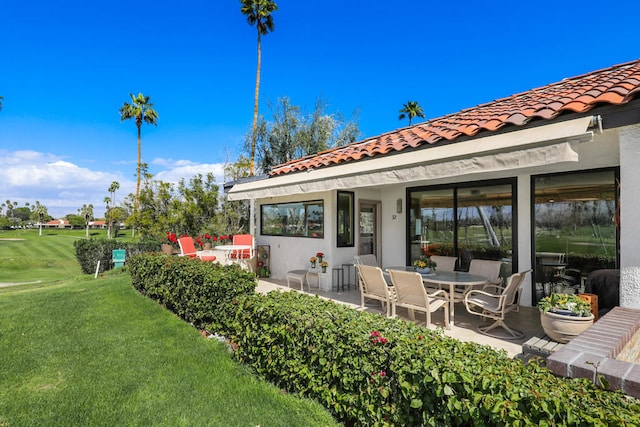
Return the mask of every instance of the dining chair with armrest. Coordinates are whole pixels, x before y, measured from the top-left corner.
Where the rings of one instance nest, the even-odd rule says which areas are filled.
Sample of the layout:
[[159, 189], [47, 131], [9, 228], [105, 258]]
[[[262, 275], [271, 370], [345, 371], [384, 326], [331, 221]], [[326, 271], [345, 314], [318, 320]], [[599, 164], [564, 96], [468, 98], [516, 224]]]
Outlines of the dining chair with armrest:
[[503, 261], [486, 260], [478, 259], [472, 259], [470, 265], [468, 273], [484, 276], [488, 278], [488, 284], [477, 287], [470, 287], [456, 288], [453, 296], [454, 302], [462, 302], [466, 294], [472, 290], [478, 290], [490, 285], [500, 285], [503, 281], [499, 278]]
[[441, 308], [444, 310], [444, 321], [446, 329], [450, 329], [449, 318], [449, 303], [447, 291], [441, 290], [437, 290], [432, 293], [428, 293], [424, 286], [422, 276], [416, 272], [395, 270], [391, 269], [389, 271], [395, 292], [395, 299], [393, 303], [392, 313], [392, 317], [396, 317], [396, 306], [407, 308], [411, 320], [415, 320], [414, 310], [423, 311], [426, 315], [426, 327], [429, 327], [431, 323], [431, 314]]
[[[517, 308], [516, 297], [516, 293], [522, 284], [527, 273], [533, 270], [528, 270], [523, 272], [513, 274], [508, 278], [504, 287], [497, 285], [488, 285], [482, 290], [471, 290], [464, 298], [464, 302], [467, 310], [470, 314], [480, 316], [480, 317], [493, 319], [495, 322], [488, 326], [478, 326], [477, 329], [480, 333], [497, 338], [508, 339], [520, 339], [525, 335], [520, 331], [510, 327], [505, 322], [505, 317], [507, 313]], [[499, 327], [503, 328], [509, 335], [505, 336], [492, 331]], [[492, 289], [501, 289], [500, 293], [487, 292]]]
[[455, 271], [456, 266], [457, 262], [457, 257], [437, 255], [433, 255], [429, 258], [436, 263], [436, 271]]
[[377, 300], [381, 302], [382, 308], [386, 313], [387, 317], [391, 317], [392, 304], [395, 297], [395, 292], [392, 286], [388, 286], [382, 271], [379, 267], [361, 264], [357, 264], [356, 267], [357, 268], [361, 294], [361, 309], [365, 310], [365, 298]]

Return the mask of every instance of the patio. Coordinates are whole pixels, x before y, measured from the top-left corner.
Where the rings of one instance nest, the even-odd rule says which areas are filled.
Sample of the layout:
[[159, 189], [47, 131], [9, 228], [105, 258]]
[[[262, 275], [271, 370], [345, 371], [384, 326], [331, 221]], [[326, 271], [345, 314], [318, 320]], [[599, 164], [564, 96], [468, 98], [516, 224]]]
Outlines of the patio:
[[[461, 302], [455, 305], [455, 325], [449, 330], [443, 329], [445, 335], [467, 342], [473, 342], [488, 345], [494, 348], [504, 350], [510, 357], [514, 357], [522, 352], [522, 344], [528, 341], [532, 336], [544, 336], [540, 323], [540, 314], [537, 308], [523, 306], [516, 312], [507, 313], [506, 324], [520, 330], [525, 334], [523, 338], [518, 340], [504, 340], [491, 337], [478, 333], [475, 328], [483, 322], [480, 318], [469, 314]], [[323, 291], [312, 284], [310, 294], [340, 302], [360, 310], [360, 292], [357, 286], [351, 285], [350, 289], [342, 291]], [[286, 291], [294, 290], [300, 293], [300, 289], [288, 288], [286, 282], [269, 278], [260, 278], [256, 292], [266, 293], [273, 290]], [[367, 311], [379, 313], [384, 315], [380, 305], [377, 301], [371, 301], [366, 304]], [[432, 322], [438, 327], [444, 328], [444, 317], [441, 311], [432, 315]], [[398, 308], [398, 317], [409, 321], [406, 310]], [[418, 314], [417, 319], [425, 319]]]

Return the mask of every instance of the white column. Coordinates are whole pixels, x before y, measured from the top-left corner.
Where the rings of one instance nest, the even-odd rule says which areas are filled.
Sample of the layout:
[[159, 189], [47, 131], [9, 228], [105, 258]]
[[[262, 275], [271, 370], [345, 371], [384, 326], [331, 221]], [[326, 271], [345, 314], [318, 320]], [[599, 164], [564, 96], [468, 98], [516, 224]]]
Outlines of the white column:
[[[527, 174], [517, 176], [517, 186], [518, 222], [517, 226], [518, 244], [518, 259], [517, 272], [525, 271], [531, 268], [531, 249], [534, 242], [531, 241], [531, 182], [530, 184], [531, 176]], [[532, 288], [532, 279], [531, 274], [528, 274], [522, 287], [521, 305], [531, 306], [533, 301]]]
[[638, 170], [640, 166], [640, 124], [621, 129], [619, 134], [620, 152], [620, 174], [621, 180], [620, 195], [620, 267], [621, 271], [620, 286], [620, 306], [634, 308], [640, 308], [640, 222], [637, 218], [640, 214], [640, 174]]

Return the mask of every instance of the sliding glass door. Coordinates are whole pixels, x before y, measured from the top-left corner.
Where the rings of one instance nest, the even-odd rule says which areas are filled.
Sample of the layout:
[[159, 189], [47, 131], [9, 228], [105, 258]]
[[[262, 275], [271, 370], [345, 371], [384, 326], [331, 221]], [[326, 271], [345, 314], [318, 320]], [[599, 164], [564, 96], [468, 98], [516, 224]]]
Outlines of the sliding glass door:
[[436, 187], [411, 188], [407, 189], [407, 198], [409, 202], [407, 240], [409, 244], [407, 250], [407, 264], [423, 254], [436, 255], [458, 256], [458, 269], [467, 270], [471, 259], [503, 260], [505, 266], [503, 270], [508, 276], [512, 271], [513, 259], [516, 255], [515, 223], [515, 180], [502, 180], [488, 182], [460, 184]]

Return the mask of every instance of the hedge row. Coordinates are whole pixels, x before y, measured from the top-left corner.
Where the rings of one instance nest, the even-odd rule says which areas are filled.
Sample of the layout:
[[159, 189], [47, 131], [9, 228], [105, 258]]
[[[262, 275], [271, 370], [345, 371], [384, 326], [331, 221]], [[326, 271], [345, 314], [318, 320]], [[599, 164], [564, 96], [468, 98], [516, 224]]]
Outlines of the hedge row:
[[337, 419], [349, 425], [640, 425], [640, 403], [619, 393], [598, 389], [589, 380], [558, 378], [536, 363], [524, 364], [486, 346], [462, 342], [405, 321], [393, 320], [294, 292], [272, 292], [266, 296], [254, 294], [240, 297], [234, 302], [232, 316], [219, 320], [220, 331], [232, 341], [238, 360], [253, 367], [260, 376], [289, 392], [315, 399], [329, 409]]
[[256, 277], [233, 266], [224, 266], [178, 257], [144, 253], [129, 260], [133, 285], [144, 294], [155, 299], [197, 327], [225, 335], [236, 350], [235, 355], [240, 362], [252, 366], [260, 376], [287, 391], [317, 400], [332, 412], [335, 418], [347, 425], [640, 425], [640, 403], [621, 394], [600, 389], [587, 380], [558, 378], [536, 363], [524, 364], [488, 347], [473, 343], [464, 343], [411, 323], [357, 310], [296, 292], [272, 292], [266, 296], [255, 293]]
[[216, 263], [204, 262], [196, 258], [181, 257], [147, 253], [128, 259], [127, 266], [131, 273], [133, 286], [142, 293], [155, 300], [195, 326], [202, 329], [206, 326], [217, 328], [217, 319], [229, 317], [233, 306], [232, 302], [241, 295], [254, 294], [257, 284], [256, 275], [242, 270], [236, 265], [223, 266]]
[[156, 251], [160, 251], [160, 245], [158, 241], [140, 242], [135, 243], [119, 241], [115, 239], [98, 238], [92, 238], [88, 239], [81, 239], [74, 241], [74, 245], [77, 259], [84, 274], [94, 274], [96, 270], [98, 259], [100, 262], [99, 272], [107, 271], [113, 267], [112, 258], [112, 251], [118, 249], [125, 249], [127, 259], [141, 253]]

